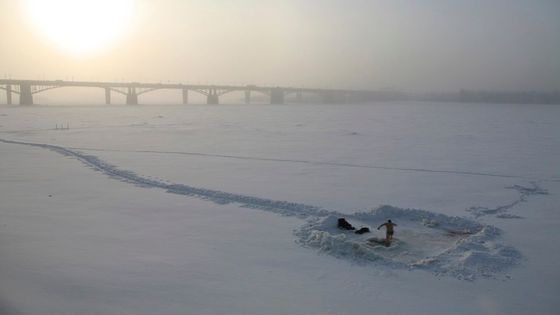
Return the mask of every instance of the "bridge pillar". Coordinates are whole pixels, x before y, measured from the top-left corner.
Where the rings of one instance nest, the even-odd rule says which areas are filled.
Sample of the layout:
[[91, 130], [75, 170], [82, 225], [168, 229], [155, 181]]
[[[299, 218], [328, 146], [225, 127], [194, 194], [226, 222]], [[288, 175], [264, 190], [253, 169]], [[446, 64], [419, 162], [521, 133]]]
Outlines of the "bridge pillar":
[[270, 92], [270, 103], [273, 104], [284, 104], [284, 90], [280, 88], [272, 88]]
[[12, 104], [12, 87], [9, 83], [6, 87], [6, 94], [7, 100], [7, 104], [10, 105]]
[[111, 89], [108, 87], [106, 87], [105, 90], [105, 102], [107, 105], [111, 104]]
[[217, 93], [216, 89], [211, 89], [210, 88], [209, 93], [207, 96], [207, 104], [210, 105], [215, 105], [219, 104], [219, 97]]
[[245, 90], [245, 104], [250, 104], [251, 102], [251, 90]]
[[126, 99], [126, 104], [129, 105], [137, 105], [138, 103], [138, 95], [137, 95], [135, 87], [129, 87]]
[[187, 88], [183, 88], [182, 91], [182, 102], [184, 105], [188, 104], [188, 90]]
[[33, 105], [33, 98], [31, 89], [31, 85], [28, 83], [21, 83], [20, 86], [20, 105]]

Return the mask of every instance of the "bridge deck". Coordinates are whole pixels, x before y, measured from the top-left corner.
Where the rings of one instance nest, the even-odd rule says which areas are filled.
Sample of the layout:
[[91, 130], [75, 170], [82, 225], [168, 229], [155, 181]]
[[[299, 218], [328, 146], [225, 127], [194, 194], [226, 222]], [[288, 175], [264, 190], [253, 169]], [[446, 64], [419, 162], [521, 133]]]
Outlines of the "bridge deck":
[[218, 104], [220, 96], [230, 92], [239, 91], [246, 92], [245, 101], [250, 103], [250, 92], [259, 92], [269, 95], [271, 104], [283, 104], [287, 94], [296, 93], [297, 102], [302, 102], [302, 93], [312, 93], [320, 96], [325, 103], [346, 102], [349, 98], [359, 102], [367, 99], [372, 92], [364, 90], [334, 89], [291, 87], [246, 85], [187, 84], [177, 83], [151, 83], [129, 82], [107, 82], [85, 81], [43, 80], [24, 80], [0, 79], [0, 89], [6, 90], [8, 104], [11, 104], [12, 93], [20, 95], [19, 100], [21, 104], [33, 104], [33, 94], [60, 87], [84, 87], [103, 88], [106, 92], [106, 103], [109, 104], [111, 91], [126, 95], [126, 104], [138, 104], [138, 96], [145, 93], [161, 89], [177, 89], [183, 92], [183, 104], [187, 103], [189, 91], [194, 91], [207, 96], [207, 104]]

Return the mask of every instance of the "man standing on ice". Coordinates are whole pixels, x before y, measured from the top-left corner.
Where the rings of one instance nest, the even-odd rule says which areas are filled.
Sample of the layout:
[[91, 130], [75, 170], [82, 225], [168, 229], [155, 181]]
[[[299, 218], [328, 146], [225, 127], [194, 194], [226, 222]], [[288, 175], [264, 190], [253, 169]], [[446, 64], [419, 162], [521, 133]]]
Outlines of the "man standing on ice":
[[390, 219], [385, 223], [381, 224], [377, 229], [379, 230], [381, 227], [385, 226], [386, 228], [386, 242], [389, 243], [393, 240], [392, 239], [394, 232], [394, 227], [398, 225], [393, 223], [392, 222]]

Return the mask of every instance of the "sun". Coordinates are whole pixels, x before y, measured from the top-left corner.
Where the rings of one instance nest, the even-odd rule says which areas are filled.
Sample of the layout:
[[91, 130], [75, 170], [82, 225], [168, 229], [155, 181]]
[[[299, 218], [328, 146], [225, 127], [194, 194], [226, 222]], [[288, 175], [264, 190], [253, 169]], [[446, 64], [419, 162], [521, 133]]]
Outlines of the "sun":
[[57, 48], [72, 55], [85, 56], [97, 53], [109, 48], [113, 44], [129, 30], [135, 7], [134, 0], [24, 0], [23, 4], [27, 17], [31, 23], [42, 35], [46, 39], [55, 44]]

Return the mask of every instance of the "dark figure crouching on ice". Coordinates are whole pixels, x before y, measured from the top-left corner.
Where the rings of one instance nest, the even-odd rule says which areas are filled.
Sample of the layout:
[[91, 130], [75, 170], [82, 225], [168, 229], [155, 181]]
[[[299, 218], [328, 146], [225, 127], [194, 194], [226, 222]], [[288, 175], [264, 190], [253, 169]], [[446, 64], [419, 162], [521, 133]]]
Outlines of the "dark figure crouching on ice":
[[390, 243], [392, 240], [394, 232], [394, 227], [398, 225], [391, 222], [393, 221], [389, 220], [387, 222], [382, 224], [377, 228], [378, 230], [382, 227], [385, 226], [386, 228], [386, 240], [384, 240], [388, 243]]

